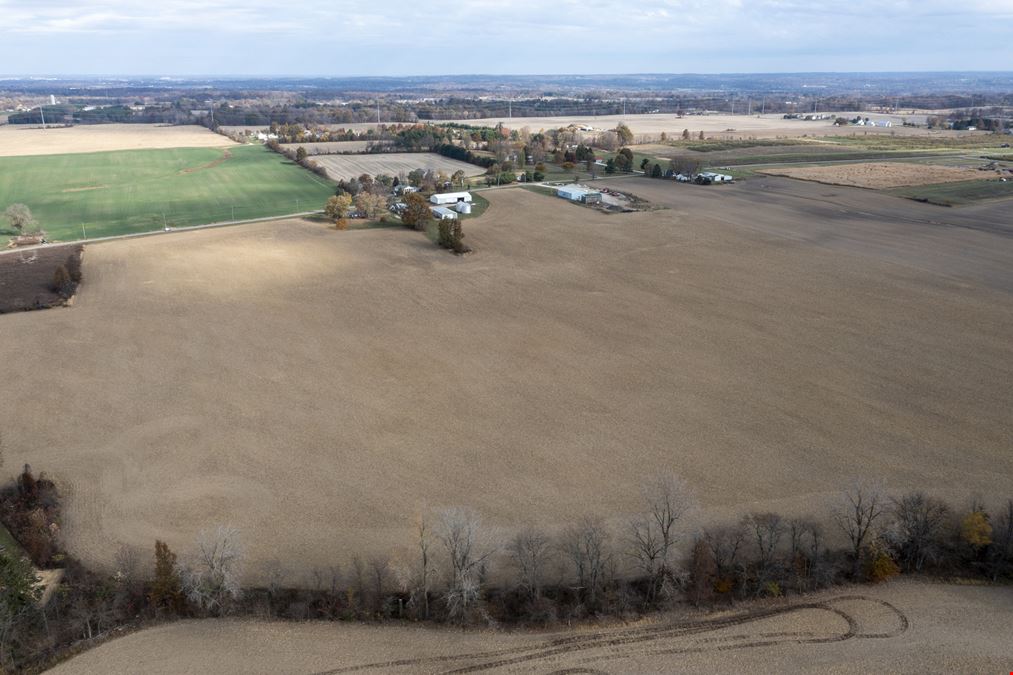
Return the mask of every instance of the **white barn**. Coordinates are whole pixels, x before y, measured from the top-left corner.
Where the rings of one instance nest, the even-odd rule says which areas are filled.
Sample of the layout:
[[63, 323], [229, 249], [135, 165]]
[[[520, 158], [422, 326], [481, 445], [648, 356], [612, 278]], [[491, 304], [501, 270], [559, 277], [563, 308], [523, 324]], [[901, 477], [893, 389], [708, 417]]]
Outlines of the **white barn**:
[[571, 201], [586, 202], [590, 198], [592, 202], [600, 199], [600, 192], [575, 184], [569, 184], [555, 188], [557, 196]]
[[442, 206], [429, 207], [430, 209], [436, 219], [440, 220], [451, 219], [457, 219], [458, 215], [457, 213], [450, 209]]
[[449, 193], [433, 194], [430, 198], [431, 203], [439, 205], [461, 203], [472, 203], [472, 197], [469, 192], [451, 192]]

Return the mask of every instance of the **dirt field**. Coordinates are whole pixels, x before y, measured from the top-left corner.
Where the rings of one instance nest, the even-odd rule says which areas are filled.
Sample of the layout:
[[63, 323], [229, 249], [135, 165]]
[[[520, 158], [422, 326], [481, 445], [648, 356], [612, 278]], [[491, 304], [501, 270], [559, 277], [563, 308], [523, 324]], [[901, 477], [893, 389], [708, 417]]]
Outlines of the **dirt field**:
[[34, 249], [6, 252], [0, 255], [0, 314], [35, 309], [42, 309], [63, 304], [65, 299], [52, 289], [55, 270], [59, 265], [64, 264], [69, 269], [80, 268], [82, 246], [67, 246], [41, 249]]
[[82, 153], [137, 149], [222, 147], [236, 144], [227, 138], [198, 125], [170, 126], [147, 124], [103, 124], [99, 125], [83, 125], [66, 128], [28, 128], [21, 125], [0, 126], [0, 157]]
[[855, 588], [708, 615], [672, 615], [629, 626], [552, 633], [469, 631], [315, 623], [290, 624], [229, 621], [188, 621], [155, 628], [109, 642], [51, 671], [56, 674], [215, 672], [219, 673], [462, 672], [612, 673], [844, 673], [1007, 672], [1013, 660], [1008, 628], [1013, 618], [1013, 590], [1006, 588], [961, 587], [900, 581], [884, 586]]
[[485, 170], [475, 165], [451, 159], [432, 153], [385, 153], [365, 155], [324, 155], [315, 157], [314, 161], [327, 169], [329, 177], [334, 180], [354, 178], [366, 173], [371, 175], [384, 174], [395, 176], [402, 172], [407, 173], [415, 169], [443, 171], [449, 176], [458, 170], [463, 170], [466, 176], [481, 175]]
[[6, 467], [29, 463], [70, 486], [65, 533], [73, 551], [92, 563], [110, 564], [122, 542], [149, 550], [156, 536], [185, 551], [199, 529], [223, 520], [242, 528], [255, 574], [264, 561], [284, 557], [295, 584], [311, 569], [408, 544], [413, 515], [428, 505], [468, 504], [498, 527], [534, 522], [552, 527], [588, 511], [623, 519], [639, 503], [639, 483], [659, 470], [674, 468], [694, 486], [708, 516], [728, 516], [763, 507], [791, 513], [822, 508], [855, 473], [884, 476], [892, 489], [921, 488], [960, 502], [972, 492], [996, 500], [1012, 494], [1013, 374], [1013, 239], [1003, 210], [945, 210], [865, 191], [773, 178], [711, 189], [643, 179], [616, 180], [616, 185], [671, 209], [608, 216], [520, 189], [485, 192], [492, 206], [465, 230], [475, 255], [449, 256], [415, 233], [398, 229], [340, 233], [309, 222], [287, 221], [91, 245], [85, 255], [84, 283], [72, 310], [4, 315], [0, 320], [8, 343], [33, 346], [7, 365], [0, 392], [8, 407], [4, 434]]
[[763, 173], [835, 185], [849, 186], [872, 189], [886, 189], [909, 186], [956, 182], [988, 178], [989, 174], [970, 168], [898, 162], [880, 162], [878, 163], [845, 163], [828, 166], [796, 167], [782, 167], [759, 170]]

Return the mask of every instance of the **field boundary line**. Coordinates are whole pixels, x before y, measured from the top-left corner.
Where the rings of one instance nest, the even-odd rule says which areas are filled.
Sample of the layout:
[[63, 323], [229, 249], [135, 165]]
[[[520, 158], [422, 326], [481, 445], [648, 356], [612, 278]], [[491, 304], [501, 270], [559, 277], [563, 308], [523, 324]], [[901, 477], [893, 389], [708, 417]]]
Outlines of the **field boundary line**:
[[323, 213], [323, 210], [316, 210], [238, 220], [222, 221], [198, 225], [186, 226], [108, 236], [47, 243], [21, 247], [7, 248], [0, 250], [0, 255], [39, 249], [84, 244], [98, 243], [126, 239], [160, 235], [168, 235], [173, 233], [232, 226], [260, 222], [264, 222], [316, 215]]

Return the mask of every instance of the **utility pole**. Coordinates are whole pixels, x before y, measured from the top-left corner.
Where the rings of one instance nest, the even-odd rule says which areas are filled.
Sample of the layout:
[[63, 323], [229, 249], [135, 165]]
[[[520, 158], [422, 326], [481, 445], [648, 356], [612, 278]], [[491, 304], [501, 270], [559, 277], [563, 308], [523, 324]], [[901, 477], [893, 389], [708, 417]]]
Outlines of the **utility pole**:
[[46, 123], [45, 122], [43, 105], [40, 104], [40, 114], [41, 116], [43, 129], [47, 128], [46, 127]]

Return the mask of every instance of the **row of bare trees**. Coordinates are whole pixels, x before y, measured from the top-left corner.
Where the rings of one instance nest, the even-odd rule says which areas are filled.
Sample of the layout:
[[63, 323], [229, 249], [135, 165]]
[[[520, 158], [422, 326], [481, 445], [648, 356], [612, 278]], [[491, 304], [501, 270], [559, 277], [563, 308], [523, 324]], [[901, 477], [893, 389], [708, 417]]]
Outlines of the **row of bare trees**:
[[[544, 624], [593, 616], [632, 616], [685, 601], [700, 605], [810, 591], [844, 581], [879, 581], [902, 572], [978, 577], [993, 581], [1013, 578], [1013, 499], [992, 511], [977, 501], [960, 510], [918, 491], [891, 497], [878, 483], [861, 482], [844, 491], [825, 517], [785, 517], [773, 512], [750, 513], [732, 522], [705, 522], [686, 483], [673, 474], [646, 480], [636, 513], [623, 517], [581, 516], [560, 529], [500, 528], [488, 524], [474, 508], [452, 507], [423, 512], [405, 552], [393, 557], [353, 558], [346, 570], [336, 564], [313, 572], [309, 579], [291, 577], [284, 565], [300, 566], [298, 561], [274, 561], [261, 568], [259, 585], [243, 587], [247, 558], [239, 530], [224, 525], [205, 530], [179, 558], [162, 542], [155, 542], [154, 572], [135, 551], [123, 549], [114, 574], [91, 571], [60, 549], [53, 526], [38, 532], [55, 538], [37, 551], [66, 560], [62, 588], [43, 609], [34, 605], [31, 590], [34, 571], [0, 550], [0, 665], [11, 669], [40, 659], [78, 641], [97, 638], [112, 629], [147, 617], [251, 615], [298, 619], [411, 619], [473, 623], [524, 622]], [[58, 496], [51, 481], [34, 478], [27, 467], [17, 484], [1, 494], [0, 510], [17, 538], [36, 531], [33, 520], [19, 516], [47, 510], [49, 520], [58, 521]]]

